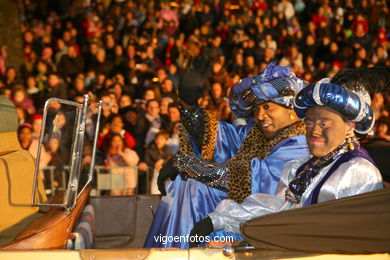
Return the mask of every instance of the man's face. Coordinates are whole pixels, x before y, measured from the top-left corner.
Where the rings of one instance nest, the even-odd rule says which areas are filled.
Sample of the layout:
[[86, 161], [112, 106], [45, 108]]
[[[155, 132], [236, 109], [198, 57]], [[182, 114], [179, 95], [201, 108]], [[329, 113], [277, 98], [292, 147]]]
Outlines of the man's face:
[[159, 80], [159, 82], [162, 82], [166, 79], [167, 75], [164, 69], [159, 69], [157, 72], [157, 76]]
[[152, 101], [151, 103], [150, 101], [147, 107], [147, 113], [153, 117], [155, 118], [158, 117], [160, 111], [159, 104], [157, 101]]
[[173, 85], [172, 80], [168, 79], [167, 79], [162, 83], [161, 88], [162, 86], [162, 92], [167, 93], [171, 92], [173, 89]]
[[[261, 130], [265, 136], [265, 137], [269, 139], [273, 137], [277, 134], [279, 130], [291, 124], [297, 120], [296, 116], [292, 110], [276, 104], [271, 102], [265, 102], [256, 107], [255, 114], [255, 122], [259, 125]], [[293, 120], [289, 115], [294, 115]]]
[[77, 54], [76, 50], [74, 46], [70, 45], [68, 48], [68, 56], [71, 57], [76, 57], [77, 55]]
[[125, 108], [123, 107], [130, 106], [132, 103], [131, 98], [129, 96], [125, 95], [123, 95], [122, 97], [121, 95], [120, 102], [120, 108]]
[[52, 75], [49, 76], [48, 81], [49, 86], [53, 87], [57, 85], [59, 83], [59, 79], [57, 75], [52, 74]]
[[133, 123], [131, 124], [136, 124], [136, 123], [138, 119], [137, 113], [134, 111], [130, 111], [126, 113], [126, 119], [127, 121]]
[[344, 122], [341, 116], [334, 110], [328, 107], [317, 106], [308, 108], [305, 121], [306, 125], [306, 137], [308, 146], [311, 154], [316, 157], [320, 157], [325, 155], [331, 152], [338, 146], [343, 143], [347, 136], [353, 135], [354, 127], [352, 122]]
[[153, 90], [147, 90], [144, 95], [144, 100], [145, 100], [147, 101], [155, 98], [155, 94]]
[[173, 100], [167, 99], [165, 99], [163, 98], [160, 103], [160, 113], [166, 115], [168, 114], [168, 105], [173, 102], [171, 101]]
[[108, 96], [103, 96], [102, 98], [101, 96], [102, 104], [102, 110], [106, 112], [106, 113], [110, 113], [111, 111], [111, 105], [112, 107], [111, 98]]

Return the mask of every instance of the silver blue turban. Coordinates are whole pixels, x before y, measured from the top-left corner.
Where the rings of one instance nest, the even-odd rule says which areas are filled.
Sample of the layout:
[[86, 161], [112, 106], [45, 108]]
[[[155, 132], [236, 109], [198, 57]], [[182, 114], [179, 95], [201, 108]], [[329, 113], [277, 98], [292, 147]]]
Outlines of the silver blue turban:
[[317, 106], [326, 106], [333, 109], [348, 119], [356, 123], [355, 133], [366, 134], [372, 129], [375, 120], [373, 112], [370, 107], [370, 102], [367, 98], [368, 94], [361, 92], [358, 94], [340, 85], [329, 83], [329, 80], [325, 79], [318, 82], [318, 83], [309, 85], [300, 91], [296, 96], [294, 100], [294, 108], [298, 116], [302, 120], [305, 118], [308, 107]]
[[289, 66], [280, 66], [272, 64], [269, 64], [260, 75], [241, 79], [233, 86], [230, 92], [230, 108], [235, 115], [239, 117], [246, 117], [250, 116], [253, 108], [263, 102], [270, 101], [292, 109], [293, 107], [293, 98], [307, 83], [303, 80], [296, 77]]

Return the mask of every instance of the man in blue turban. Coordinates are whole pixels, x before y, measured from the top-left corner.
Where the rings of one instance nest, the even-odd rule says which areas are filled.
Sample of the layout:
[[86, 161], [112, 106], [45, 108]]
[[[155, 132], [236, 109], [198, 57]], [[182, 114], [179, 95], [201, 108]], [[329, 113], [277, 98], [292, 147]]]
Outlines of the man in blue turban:
[[303, 80], [299, 79], [292, 73], [291, 68], [269, 64], [260, 76], [244, 78], [235, 84], [231, 91], [230, 98], [230, 108], [239, 117], [254, 117], [246, 126], [237, 129], [239, 136], [243, 141], [236, 155], [228, 161], [223, 163], [214, 163], [188, 154], [180, 153], [174, 158], [174, 165], [184, 176], [198, 180], [209, 186], [228, 191], [228, 198], [240, 202], [251, 194], [260, 192], [274, 195], [278, 184], [282, 167], [285, 162], [308, 154], [304, 136], [305, 132], [304, 125], [299, 119], [293, 109], [293, 98], [306, 84]]
[[354, 133], [365, 134], [372, 129], [374, 122], [374, 116], [369, 104], [369, 96], [361, 90], [359, 95], [342, 86], [330, 83], [329, 80], [323, 80], [315, 84], [310, 85], [299, 92], [294, 99], [294, 108], [300, 119], [306, 122], [306, 138], [311, 155], [286, 163], [278, 187], [276, 197], [263, 194], [255, 194], [248, 197], [240, 204], [232, 200], [225, 200], [219, 203], [215, 211], [206, 218], [196, 224], [190, 235], [206, 235], [213, 231], [224, 230], [238, 234], [240, 224], [256, 217], [272, 213], [359, 194], [383, 188], [383, 184], [381, 174], [366, 151], [360, 145]]
[[[296, 93], [306, 85], [304, 81], [298, 78], [292, 73], [291, 68], [278, 66], [270, 64], [261, 75], [240, 80], [232, 89], [230, 104], [233, 112], [240, 117], [255, 117], [247, 125], [236, 128], [224, 122], [218, 122], [216, 134], [207, 125], [212, 121], [201, 119], [207, 117], [206, 111], [202, 111], [197, 105], [197, 95], [192, 89], [197, 80], [196, 74], [192, 73], [190, 81], [182, 81], [179, 94], [182, 101], [181, 120], [184, 127], [188, 131], [182, 131], [180, 153], [171, 160], [171, 164], [165, 165], [160, 172], [159, 179], [159, 187], [164, 195], [165, 189], [162, 181], [169, 176], [173, 181], [167, 185], [167, 196], [163, 197], [158, 209], [145, 246], [174, 246], [184, 248], [188, 247], [188, 242], [159, 244], [153, 237], [160, 235], [176, 235], [187, 236], [193, 225], [215, 209], [218, 202], [227, 197], [240, 202], [250, 194], [261, 192], [274, 195], [279, 181], [282, 168], [285, 162], [309, 154], [304, 136], [305, 132], [304, 123], [300, 122], [292, 107], [292, 100]], [[214, 157], [206, 156], [206, 148], [211, 145], [214, 149]], [[211, 138], [202, 145], [200, 133]], [[203, 149], [194, 154], [190, 149], [199, 147]], [[212, 235], [211, 239], [215, 236], [227, 235], [224, 231]], [[242, 239], [239, 235], [234, 239]], [[181, 178], [176, 176], [181, 172]]]

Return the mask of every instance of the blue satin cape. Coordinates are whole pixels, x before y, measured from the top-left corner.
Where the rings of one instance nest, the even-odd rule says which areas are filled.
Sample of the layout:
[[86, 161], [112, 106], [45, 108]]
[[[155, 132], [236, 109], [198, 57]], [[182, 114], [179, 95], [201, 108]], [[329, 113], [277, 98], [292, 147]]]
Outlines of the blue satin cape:
[[[155, 247], [175, 247], [183, 249], [187, 249], [189, 245], [188, 243], [169, 241], [164, 242], [160, 240], [162, 236], [188, 236], [195, 223], [206, 217], [208, 213], [213, 212], [220, 201], [227, 198], [227, 194], [224, 191], [209, 187], [198, 181], [191, 179], [184, 181], [178, 175], [175, 180], [168, 183], [166, 187], [167, 195], [162, 198], [157, 210], [151, 227], [145, 243], [144, 247], [148, 248]], [[242, 142], [246, 136], [252, 125], [242, 126], [236, 128], [229, 124], [222, 122], [218, 122], [217, 137], [214, 155], [214, 162], [225, 162], [235, 155]], [[193, 145], [196, 156], [201, 156], [195, 145]], [[239, 235], [234, 239], [240, 239]], [[215, 235], [221, 235], [224, 233], [218, 234]]]

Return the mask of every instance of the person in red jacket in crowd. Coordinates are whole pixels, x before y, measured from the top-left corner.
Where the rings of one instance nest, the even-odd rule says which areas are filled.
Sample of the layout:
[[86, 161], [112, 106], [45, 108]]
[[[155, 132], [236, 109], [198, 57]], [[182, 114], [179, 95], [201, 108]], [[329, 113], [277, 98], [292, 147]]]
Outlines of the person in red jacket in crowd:
[[113, 134], [116, 133], [120, 134], [123, 139], [124, 137], [124, 139], [126, 143], [126, 147], [128, 147], [132, 150], [134, 148], [136, 144], [136, 140], [134, 138], [129, 132], [124, 129], [124, 125], [122, 117], [118, 114], [114, 114], [111, 118], [108, 123], [104, 126], [102, 130], [99, 134], [98, 141], [98, 147], [99, 149], [103, 149], [107, 148], [108, 142], [108, 141]]
[[356, 35], [357, 33], [357, 25], [360, 24], [362, 25], [364, 33], [368, 33], [369, 31], [369, 25], [367, 21], [362, 14], [357, 14], [356, 18], [353, 22], [351, 26], [352, 28], [353, 33]]

